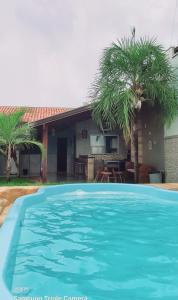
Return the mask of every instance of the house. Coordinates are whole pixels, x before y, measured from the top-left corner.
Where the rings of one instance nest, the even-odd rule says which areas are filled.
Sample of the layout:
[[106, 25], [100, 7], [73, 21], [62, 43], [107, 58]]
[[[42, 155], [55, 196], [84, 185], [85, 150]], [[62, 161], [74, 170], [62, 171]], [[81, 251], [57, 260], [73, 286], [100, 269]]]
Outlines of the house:
[[[59, 179], [67, 178], [72, 178], [77, 175], [80, 179], [84, 173], [87, 180], [93, 180], [97, 169], [101, 168], [104, 161], [115, 161], [127, 159], [128, 152], [131, 152], [131, 160], [133, 155], [131, 145], [125, 143], [122, 133], [119, 129], [114, 131], [110, 131], [106, 128], [100, 129], [92, 119], [90, 106], [88, 105], [73, 109], [69, 108], [32, 107], [27, 109], [24, 118], [24, 122], [29, 122], [36, 130], [38, 139], [44, 144], [47, 154], [45, 158], [41, 162], [41, 156], [38, 148], [34, 148], [22, 150], [18, 154], [20, 169], [20, 177], [38, 177], [42, 175], [44, 181], [49, 180], [55, 181]], [[178, 181], [178, 116], [174, 121], [170, 128], [165, 128], [158, 120], [156, 112], [149, 108], [143, 107], [139, 118], [138, 141], [138, 145], [139, 163], [149, 166], [154, 169], [159, 171], [164, 172], [166, 182], [174, 182]], [[170, 48], [168, 53], [174, 66], [178, 66], [178, 48]], [[20, 108], [12, 107], [0, 106], [0, 113], [10, 113]], [[4, 176], [5, 162], [4, 157], [0, 155], [0, 176]], [[16, 175], [16, 168], [14, 163], [12, 169], [12, 174]]]
[[[41, 162], [41, 156], [38, 148], [34, 148], [22, 150], [18, 154], [20, 169], [20, 177], [38, 177], [42, 175], [44, 181], [49, 180], [54, 181], [68, 177], [73, 178], [77, 174], [79, 178], [85, 173], [86, 179], [93, 180], [97, 169], [101, 167], [104, 161], [122, 160], [127, 159], [128, 150], [130, 151], [130, 144], [126, 145], [121, 130], [111, 131], [99, 128], [92, 119], [91, 114], [91, 107], [88, 105], [74, 109], [60, 108], [47, 108], [43, 107], [39, 108], [27, 108], [24, 118], [24, 122], [29, 122], [36, 130], [38, 139], [43, 143], [46, 149], [47, 153], [46, 157]], [[152, 111], [143, 110], [139, 122], [138, 141], [139, 163], [148, 165], [160, 171], [164, 171], [165, 162], [164, 157], [164, 127], [158, 126], [156, 116]], [[10, 107], [0, 106], [0, 112], [7, 113], [11, 113], [20, 107]], [[0, 155], [0, 175], [4, 176], [5, 162], [4, 157]], [[16, 175], [16, 167], [13, 163], [12, 174]]]

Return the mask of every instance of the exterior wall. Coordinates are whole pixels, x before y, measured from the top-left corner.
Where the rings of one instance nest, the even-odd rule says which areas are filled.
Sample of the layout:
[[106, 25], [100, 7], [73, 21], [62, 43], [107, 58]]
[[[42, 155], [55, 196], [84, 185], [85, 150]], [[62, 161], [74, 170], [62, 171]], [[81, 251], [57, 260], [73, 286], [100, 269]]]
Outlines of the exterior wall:
[[[178, 180], [178, 115], [169, 128], [165, 127], [165, 168], [166, 182], [177, 182]], [[177, 69], [178, 63], [178, 55], [176, 55], [172, 57], [172, 50], [171, 48], [169, 52], [170, 58], [172, 58], [171, 63], [175, 70], [178, 79], [178, 67]]]
[[169, 128], [165, 128], [165, 162], [166, 178], [166, 182], [177, 182], [178, 180], [178, 116], [174, 121]]
[[[91, 154], [90, 145], [90, 134], [95, 134], [99, 133], [97, 129], [95, 124], [94, 123], [91, 119], [77, 123], [75, 128], [76, 144], [76, 156], [78, 159], [79, 155], [87, 155]], [[84, 130], [82, 129], [87, 130], [87, 137], [86, 139], [82, 139], [81, 136], [81, 130]]]
[[[41, 162], [41, 158], [40, 154], [21, 154], [20, 157], [20, 174], [23, 178], [23, 176], [30, 177], [40, 176]], [[24, 175], [24, 170], [26, 169], [27, 171], [27, 175]]]
[[152, 167], [160, 171], [164, 171], [164, 128], [160, 121], [159, 123], [157, 116], [153, 111], [144, 111], [142, 115], [141, 121], [142, 125], [142, 162], [147, 165]]
[[[119, 146], [117, 154], [113, 153], [114, 154], [93, 154], [91, 153], [90, 140], [90, 135], [100, 135], [101, 133], [98, 128], [95, 122], [91, 119], [88, 120], [84, 121], [83, 121], [76, 124], [76, 129], [75, 127], [76, 133], [76, 157], [79, 157], [79, 155], [91, 155], [95, 157], [97, 158], [95, 159], [105, 159], [106, 157], [107, 161], [110, 157], [116, 157], [118, 159], [123, 159], [127, 157], [127, 148], [123, 139], [122, 134], [119, 134], [119, 132], [114, 132], [111, 134], [118, 135], [118, 142]], [[87, 130], [87, 138], [82, 140], [81, 135], [81, 130]]]
[[166, 137], [165, 140], [165, 162], [166, 178], [166, 182], [177, 182], [178, 180], [178, 135], [176, 136]]

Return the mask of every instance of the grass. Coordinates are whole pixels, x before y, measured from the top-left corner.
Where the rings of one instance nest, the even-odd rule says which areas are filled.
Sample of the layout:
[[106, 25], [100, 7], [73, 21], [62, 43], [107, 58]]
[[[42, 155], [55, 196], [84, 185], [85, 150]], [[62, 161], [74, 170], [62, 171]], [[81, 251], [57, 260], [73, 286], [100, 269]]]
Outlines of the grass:
[[[8, 183], [5, 178], [0, 178], [0, 187], [7, 186], [38, 186], [55, 185], [71, 183], [76, 183], [76, 181], [72, 180], [53, 182], [51, 182], [43, 183], [37, 180], [36, 181], [31, 179], [25, 178], [11, 178], [11, 179]], [[86, 182], [81, 180], [80, 182]]]
[[36, 182], [33, 180], [22, 178], [12, 178], [8, 183], [5, 178], [1, 178], [0, 181], [0, 186], [30, 186], [34, 185], [36, 186], [41, 185], [41, 183], [36, 181]]
[[61, 184], [58, 182], [54, 182], [46, 183], [44, 184], [39, 181], [37, 181], [25, 178], [11, 178], [11, 179], [8, 183], [5, 178], [0, 178], [0, 186], [33, 186], [50, 185]]

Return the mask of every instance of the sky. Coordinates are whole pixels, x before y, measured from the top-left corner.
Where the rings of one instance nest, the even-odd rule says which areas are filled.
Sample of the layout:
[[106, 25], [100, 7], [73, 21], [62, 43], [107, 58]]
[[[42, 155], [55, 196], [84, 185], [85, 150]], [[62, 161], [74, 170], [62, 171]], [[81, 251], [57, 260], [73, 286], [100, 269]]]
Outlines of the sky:
[[0, 2], [0, 105], [48, 106], [73, 107], [83, 105], [89, 98], [89, 90], [96, 74], [102, 54], [102, 50], [116, 40], [129, 35], [132, 27], [136, 26], [136, 36], [145, 36], [155, 37], [166, 48], [178, 45], [178, 7], [177, 0], [6, 0]]

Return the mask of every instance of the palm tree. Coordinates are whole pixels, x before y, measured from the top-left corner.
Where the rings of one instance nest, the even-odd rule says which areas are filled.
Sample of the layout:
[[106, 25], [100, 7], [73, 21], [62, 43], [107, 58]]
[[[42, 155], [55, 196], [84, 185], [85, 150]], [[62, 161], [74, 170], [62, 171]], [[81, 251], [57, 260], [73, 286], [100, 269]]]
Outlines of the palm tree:
[[92, 100], [93, 118], [99, 125], [103, 122], [110, 128], [121, 128], [126, 141], [131, 139], [133, 152], [135, 175], [135, 182], [138, 182], [138, 117], [141, 113], [142, 106], [149, 106], [156, 110], [161, 118], [162, 122], [169, 125], [177, 114], [177, 91], [175, 85], [176, 80], [173, 69], [165, 51], [162, 46], [152, 39], [142, 38], [135, 40], [135, 32], [133, 32], [133, 37], [128, 39], [124, 38], [104, 50], [103, 56], [100, 62], [99, 72], [94, 83], [92, 90]]
[[41, 151], [42, 155], [44, 155], [44, 149], [42, 144], [34, 139], [34, 129], [32, 129], [28, 123], [24, 123], [23, 121], [23, 117], [25, 112], [24, 110], [20, 110], [8, 115], [0, 113], [0, 153], [5, 156], [6, 160], [6, 178], [9, 182], [10, 178], [11, 168], [12, 157], [14, 159], [19, 174], [19, 168], [16, 156], [16, 150], [22, 148], [22, 147], [37, 146]]

